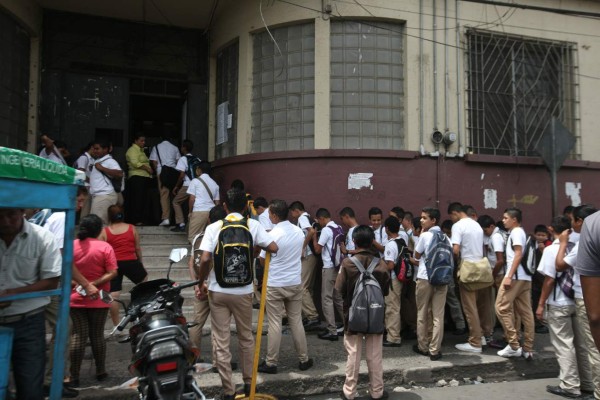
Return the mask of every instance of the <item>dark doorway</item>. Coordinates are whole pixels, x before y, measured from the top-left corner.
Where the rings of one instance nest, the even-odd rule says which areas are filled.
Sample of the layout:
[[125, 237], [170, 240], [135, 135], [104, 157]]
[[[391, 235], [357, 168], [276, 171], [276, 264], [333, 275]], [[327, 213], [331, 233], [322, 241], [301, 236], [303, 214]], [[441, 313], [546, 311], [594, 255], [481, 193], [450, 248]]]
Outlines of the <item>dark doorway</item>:
[[182, 113], [184, 101], [180, 98], [142, 95], [130, 95], [130, 134], [129, 143], [132, 143], [134, 134], [143, 133], [146, 138], [146, 146], [150, 148], [158, 143], [160, 137], [169, 137], [175, 144], [179, 143], [181, 137]]

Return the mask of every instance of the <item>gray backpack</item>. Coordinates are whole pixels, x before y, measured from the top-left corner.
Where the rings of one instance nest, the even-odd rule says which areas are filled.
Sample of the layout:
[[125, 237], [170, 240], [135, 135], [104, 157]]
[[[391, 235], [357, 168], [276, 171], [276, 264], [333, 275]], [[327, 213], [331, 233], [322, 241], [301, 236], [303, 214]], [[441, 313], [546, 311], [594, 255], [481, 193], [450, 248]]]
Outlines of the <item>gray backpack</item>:
[[349, 311], [348, 330], [352, 332], [368, 334], [380, 334], [384, 332], [384, 328], [385, 306], [383, 293], [378, 281], [373, 275], [373, 271], [379, 262], [379, 258], [374, 257], [366, 271], [362, 263], [354, 256], [350, 258], [360, 272], [360, 276], [356, 282], [352, 299]]

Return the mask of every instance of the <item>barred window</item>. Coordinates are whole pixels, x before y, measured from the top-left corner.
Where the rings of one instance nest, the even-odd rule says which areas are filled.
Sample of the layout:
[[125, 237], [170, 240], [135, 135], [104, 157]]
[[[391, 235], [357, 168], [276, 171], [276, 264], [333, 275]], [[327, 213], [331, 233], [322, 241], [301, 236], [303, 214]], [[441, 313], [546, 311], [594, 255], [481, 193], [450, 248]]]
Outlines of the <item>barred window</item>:
[[[575, 113], [576, 105], [576, 89], [574, 57], [575, 46], [571, 43], [539, 40], [477, 30], [471, 30], [467, 32], [468, 116], [469, 150], [475, 153], [482, 154], [525, 156], [537, 156], [535, 149], [546, 128], [551, 123], [552, 117], [557, 117], [577, 138]], [[578, 156], [579, 151], [575, 150], [574, 156]]]
[[228, 157], [236, 155], [237, 131], [237, 109], [238, 87], [239, 59], [239, 42], [236, 42], [220, 50], [217, 55], [216, 76], [216, 101], [217, 105], [228, 102], [227, 113], [232, 115], [231, 127], [224, 126], [227, 132], [226, 139], [223, 143], [216, 142], [215, 157], [217, 159]]
[[271, 30], [279, 49], [279, 51], [267, 31], [253, 35], [253, 79], [252, 102], [252, 153], [261, 152], [308, 149], [314, 149], [314, 92], [315, 27], [313, 23], [277, 28]]
[[331, 29], [331, 147], [335, 149], [403, 149], [405, 145], [404, 118], [404, 77], [402, 25], [396, 23], [348, 21], [332, 21]]

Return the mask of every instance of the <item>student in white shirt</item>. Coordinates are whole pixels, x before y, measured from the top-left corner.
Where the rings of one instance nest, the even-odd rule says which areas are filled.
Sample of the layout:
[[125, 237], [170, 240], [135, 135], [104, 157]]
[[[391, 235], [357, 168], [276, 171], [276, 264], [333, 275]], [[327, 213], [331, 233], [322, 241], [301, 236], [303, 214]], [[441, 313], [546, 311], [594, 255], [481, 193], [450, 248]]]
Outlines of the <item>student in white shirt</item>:
[[354, 210], [349, 207], [344, 207], [339, 213], [340, 219], [343, 225], [348, 229], [345, 240], [344, 245], [342, 248], [343, 253], [349, 256], [355, 254], [355, 245], [352, 239], [352, 235], [355, 228], [359, 225], [356, 219]]
[[67, 163], [62, 153], [62, 151], [68, 152], [64, 143], [60, 141], [56, 141], [51, 138], [45, 134], [41, 134], [40, 138], [44, 147], [39, 154], [40, 157], [56, 162], [60, 164], [67, 165]]
[[174, 196], [172, 203], [175, 215], [175, 227], [170, 230], [174, 232], [185, 232], [185, 221], [181, 204], [189, 199], [188, 189], [192, 178], [191, 172], [188, 167], [189, 158], [194, 157], [192, 153], [194, 147], [192, 140], [184, 140], [181, 146], [181, 152], [185, 156], [180, 157], [176, 164], [175, 168], [179, 173], [178, 179], [172, 191], [172, 195]]
[[382, 214], [383, 214], [381, 209], [377, 207], [373, 207], [369, 209], [368, 214], [371, 228], [373, 229], [375, 236], [374, 246], [379, 252], [379, 257], [383, 259], [385, 245], [388, 240], [383, 224]]
[[398, 280], [394, 269], [399, 257], [399, 248], [396, 240], [403, 240], [406, 246], [408, 242], [408, 237], [405, 231], [400, 231], [400, 222], [396, 216], [390, 216], [385, 220], [384, 225], [388, 241], [385, 246], [384, 255], [384, 259], [391, 275], [391, 283], [389, 292], [385, 299], [385, 324], [387, 333], [387, 337], [383, 342], [383, 346], [388, 347], [399, 347], [401, 344], [401, 299], [403, 283]]
[[257, 197], [253, 203], [255, 209], [258, 215], [258, 220], [268, 232], [274, 227], [274, 226], [270, 219], [269, 208], [269, 204], [264, 197]]
[[162, 166], [167, 166], [175, 169], [177, 162], [181, 156], [179, 149], [174, 145], [166, 137], [161, 142], [152, 149], [149, 159], [152, 166], [156, 173], [160, 196], [161, 212], [161, 221], [160, 226], [170, 226], [170, 193], [169, 188], [163, 186], [160, 179], [160, 175], [162, 170]]
[[[301, 258], [304, 235], [301, 229], [288, 221], [288, 207], [284, 200], [272, 200], [265, 210], [274, 226], [269, 235], [278, 246], [278, 251], [271, 256], [267, 285], [266, 304], [266, 310], [268, 317], [268, 343], [266, 359], [258, 366], [258, 371], [263, 373], [276, 374], [282, 333], [282, 318], [286, 313], [291, 331], [295, 349], [299, 359], [298, 368], [302, 371], [309, 369], [313, 364], [313, 360], [308, 357], [307, 343], [301, 315], [302, 303]], [[265, 255], [264, 250], [259, 257], [264, 259]]]
[[[526, 243], [526, 234], [521, 226], [522, 214], [520, 209], [512, 207], [505, 210], [502, 221], [509, 234], [505, 253], [506, 257], [506, 273], [498, 292], [495, 307], [497, 316], [503, 326], [504, 332], [508, 345], [497, 353], [503, 357], [523, 357], [528, 358], [532, 356], [535, 328], [533, 313], [531, 306], [531, 277], [526, 273], [521, 265], [522, 254]], [[521, 348], [514, 320], [515, 312], [520, 316], [524, 327], [524, 335], [523, 348]]]
[[320, 326], [319, 315], [314, 304], [313, 297], [313, 288], [315, 280], [315, 270], [317, 263], [317, 256], [311, 250], [309, 243], [312, 243], [312, 222], [310, 216], [306, 211], [301, 201], [295, 201], [290, 204], [290, 214], [292, 218], [297, 220], [297, 226], [303, 231], [305, 238], [303, 245], [303, 250], [301, 264], [302, 268], [301, 273], [301, 277], [303, 290], [302, 307], [303, 322], [305, 329], [315, 329]]
[[210, 163], [202, 160], [197, 171], [197, 178], [192, 179], [186, 193], [190, 194], [189, 201], [189, 209], [190, 211], [188, 233], [188, 239], [190, 243], [196, 235], [202, 233], [205, 229], [208, 223], [208, 218], [210, 209], [219, 203], [220, 199], [219, 191], [219, 187], [215, 181], [209, 176], [210, 170]]
[[559, 376], [560, 382], [558, 386], [547, 385], [547, 392], [565, 397], [580, 397], [583, 390], [594, 391], [589, 361], [587, 354], [588, 350], [585, 344], [584, 334], [578, 321], [574, 299], [563, 291], [558, 281], [556, 266], [557, 255], [560, 248], [559, 235], [565, 231], [569, 231], [571, 226], [569, 218], [565, 216], [554, 217], [548, 230], [554, 239], [553, 243], [545, 248], [538, 267], [538, 272], [545, 276], [536, 313], [536, 317], [541, 320], [547, 319], [550, 335], [550, 340], [555, 352], [559, 367]]
[[93, 150], [96, 157], [95, 163], [90, 175], [90, 185], [91, 205], [90, 214], [95, 214], [99, 216], [105, 225], [108, 225], [108, 207], [118, 203], [118, 195], [115, 191], [110, 179], [113, 178], [123, 178], [123, 172], [118, 162], [112, 158], [110, 154], [111, 146], [108, 142], [100, 141], [96, 141], [93, 145]]

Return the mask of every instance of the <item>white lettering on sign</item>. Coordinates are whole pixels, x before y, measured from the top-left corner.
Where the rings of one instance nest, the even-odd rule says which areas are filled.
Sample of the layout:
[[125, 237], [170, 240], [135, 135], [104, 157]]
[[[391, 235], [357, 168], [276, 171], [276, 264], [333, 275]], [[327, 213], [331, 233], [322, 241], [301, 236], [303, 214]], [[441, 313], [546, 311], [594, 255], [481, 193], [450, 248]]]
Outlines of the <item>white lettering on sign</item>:
[[583, 185], [579, 182], [575, 183], [576, 182], [566, 182], [565, 185], [565, 192], [567, 196], [568, 197], [569, 197], [571, 201], [571, 205], [576, 207], [581, 205], [581, 196], [580, 192]]
[[348, 179], [348, 189], [361, 189], [366, 188], [373, 191], [373, 186], [371, 182], [371, 178], [373, 177], [373, 173], [350, 173]]
[[484, 208], [487, 209], [497, 209], [497, 191], [494, 189], [484, 189], [483, 193], [484, 199]]

